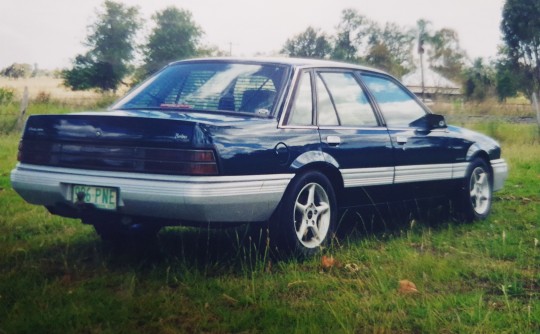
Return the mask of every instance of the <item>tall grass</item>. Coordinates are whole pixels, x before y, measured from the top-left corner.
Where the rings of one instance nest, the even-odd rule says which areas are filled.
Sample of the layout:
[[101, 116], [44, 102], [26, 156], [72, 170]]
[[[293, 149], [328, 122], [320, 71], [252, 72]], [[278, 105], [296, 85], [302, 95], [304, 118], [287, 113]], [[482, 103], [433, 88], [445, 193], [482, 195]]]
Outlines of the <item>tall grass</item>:
[[460, 99], [452, 101], [436, 101], [431, 107], [432, 111], [449, 116], [457, 116], [461, 115], [474, 116], [504, 116], [527, 117], [533, 117], [535, 114], [531, 105], [530, 101], [522, 99], [505, 102], [500, 102], [494, 99], [489, 99], [482, 102], [478, 102], [470, 101], [466, 102]]

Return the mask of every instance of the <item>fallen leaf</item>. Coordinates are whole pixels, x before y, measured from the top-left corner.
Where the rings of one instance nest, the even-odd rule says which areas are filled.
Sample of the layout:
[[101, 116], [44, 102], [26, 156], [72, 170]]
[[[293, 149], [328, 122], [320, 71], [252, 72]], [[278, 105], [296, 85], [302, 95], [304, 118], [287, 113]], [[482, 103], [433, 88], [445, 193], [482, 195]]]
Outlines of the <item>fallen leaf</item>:
[[338, 264], [337, 260], [334, 259], [333, 256], [326, 257], [328, 256], [324, 255], [323, 255], [321, 260], [321, 264], [323, 269], [330, 269], [332, 268]]
[[419, 291], [417, 290], [416, 285], [412, 282], [408, 280], [400, 280], [399, 283], [399, 287], [398, 291], [403, 294], [407, 294], [418, 293]]
[[360, 271], [360, 266], [354, 263], [348, 263], [345, 265], [345, 269], [346, 269], [352, 273], [356, 273], [356, 272]]

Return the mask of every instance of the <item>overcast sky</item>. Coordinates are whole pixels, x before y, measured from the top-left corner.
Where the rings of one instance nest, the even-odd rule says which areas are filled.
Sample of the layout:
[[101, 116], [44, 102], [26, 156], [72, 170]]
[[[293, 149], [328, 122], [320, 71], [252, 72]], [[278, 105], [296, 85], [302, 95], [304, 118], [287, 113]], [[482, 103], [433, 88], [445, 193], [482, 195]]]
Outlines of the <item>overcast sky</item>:
[[[230, 46], [234, 56], [250, 56], [257, 53], [270, 54], [279, 51], [287, 39], [303, 31], [309, 26], [319, 28], [328, 33], [333, 33], [340, 20], [341, 10], [352, 7], [360, 13], [381, 24], [393, 22], [405, 27], [414, 27], [417, 20], [421, 18], [431, 21], [434, 29], [449, 27], [458, 32], [462, 47], [470, 57], [495, 58], [502, 37], [499, 28], [504, 0], [211, 0], [120, 0], [125, 4], [138, 6], [148, 28], [151, 22], [150, 18], [153, 13], [172, 5], [191, 11], [194, 19], [205, 31], [204, 42], [228, 51]], [[82, 44], [87, 34], [87, 29], [96, 19], [96, 9], [102, 5], [103, 0], [0, 0], [0, 69], [15, 62], [37, 64], [43, 69], [50, 69], [68, 67], [73, 58], [86, 50]]]

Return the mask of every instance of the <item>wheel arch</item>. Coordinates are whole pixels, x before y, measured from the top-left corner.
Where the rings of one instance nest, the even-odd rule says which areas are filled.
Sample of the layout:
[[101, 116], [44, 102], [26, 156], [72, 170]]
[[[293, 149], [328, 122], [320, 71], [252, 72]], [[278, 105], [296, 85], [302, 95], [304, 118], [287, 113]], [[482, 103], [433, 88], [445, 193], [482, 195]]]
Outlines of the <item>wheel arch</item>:
[[310, 171], [316, 171], [321, 173], [326, 177], [327, 177], [334, 189], [337, 198], [341, 194], [344, 188], [344, 181], [339, 168], [339, 163], [330, 155], [319, 150], [312, 150], [303, 153], [299, 156], [291, 163], [290, 168], [295, 174], [295, 178]]
[[493, 184], [493, 169], [491, 165], [490, 160], [489, 154], [485, 151], [473, 145], [469, 150], [467, 154], [467, 162], [471, 162], [478, 158], [478, 159], [482, 159], [486, 164], [489, 169], [490, 180]]
[[296, 171], [296, 175], [300, 175], [312, 171], [320, 172], [322, 174], [327, 177], [334, 189], [335, 194], [339, 199], [339, 194], [341, 194], [344, 188], [344, 182], [341, 173], [338, 168], [331, 164], [324, 162], [314, 162], [304, 166]]

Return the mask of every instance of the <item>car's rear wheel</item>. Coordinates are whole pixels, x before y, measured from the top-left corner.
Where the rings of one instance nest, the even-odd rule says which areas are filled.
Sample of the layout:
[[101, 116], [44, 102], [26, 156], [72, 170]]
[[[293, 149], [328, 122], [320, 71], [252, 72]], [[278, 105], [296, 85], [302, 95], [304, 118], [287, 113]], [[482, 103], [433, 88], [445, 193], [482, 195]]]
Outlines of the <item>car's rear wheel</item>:
[[467, 171], [466, 176], [462, 185], [459, 189], [456, 198], [457, 209], [460, 216], [466, 221], [480, 220], [487, 218], [491, 210], [492, 200], [492, 177], [491, 170], [487, 164], [483, 159], [477, 158], [471, 162]]
[[293, 178], [280, 204], [277, 216], [271, 228], [271, 239], [278, 242], [278, 247], [284, 248], [286, 251], [301, 255], [308, 256], [313, 254], [328, 243], [333, 236], [337, 212], [336, 197], [331, 183], [324, 174], [314, 171], [310, 171]]

